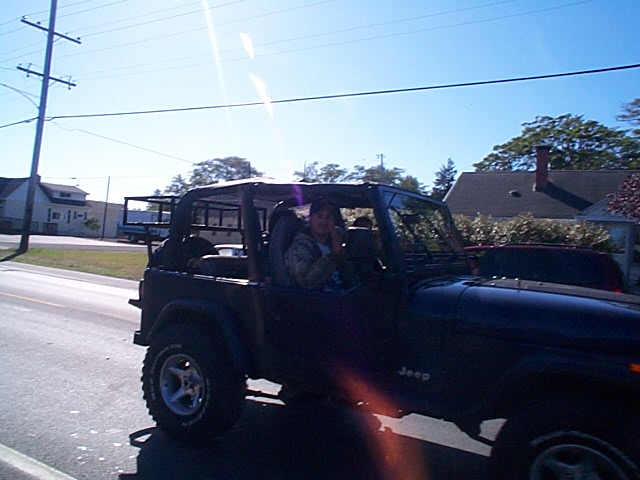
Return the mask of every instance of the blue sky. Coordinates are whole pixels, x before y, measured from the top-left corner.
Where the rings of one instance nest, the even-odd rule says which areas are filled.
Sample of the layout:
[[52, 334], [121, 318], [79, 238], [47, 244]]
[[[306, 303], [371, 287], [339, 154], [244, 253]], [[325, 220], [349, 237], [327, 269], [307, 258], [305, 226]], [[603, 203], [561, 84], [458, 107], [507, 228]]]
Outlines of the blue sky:
[[[261, 91], [273, 100], [454, 84], [605, 68], [640, 63], [640, 1], [634, 0], [475, 0], [456, 1], [268, 0], [58, 0], [57, 31], [82, 40], [80, 45], [59, 38], [54, 45], [52, 76], [76, 82], [74, 88], [55, 82], [49, 90], [47, 117], [55, 117], [227, 105], [261, 101]], [[441, 165], [451, 158], [459, 172], [468, 171], [494, 148], [521, 133], [523, 124], [542, 114], [553, 117], [569, 113], [613, 127], [628, 128], [614, 120], [622, 105], [640, 97], [640, 68], [622, 71], [535, 81], [234, 108], [218, 108], [168, 113], [56, 119], [46, 123], [39, 167], [43, 181], [79, 186], [97, 201], [106, 199], [107, 178], [111, 176], [109, 200], [115, 203], [127, 195], [146, 195], [165, 187], [175, 174], [188, 174], [193, 162], [235, 155], [243, 157], [268, 176], [287, 180], [307, 162], [337, 163], [346, 168], [377, 165], [381, 153], [386, 166], [402, 168], [429, 187]], [[1, 1], [0, 6], [0, 126], [36, 117], [41, 85], [39, 77], [19, 71], [17, 65], [43, 71], [46, 33], [20, 22], [22, 15], [48, 26], [50, 0]], [[0, 177], [29, 176], [35, 133], [35, 122], [0, 128]]]

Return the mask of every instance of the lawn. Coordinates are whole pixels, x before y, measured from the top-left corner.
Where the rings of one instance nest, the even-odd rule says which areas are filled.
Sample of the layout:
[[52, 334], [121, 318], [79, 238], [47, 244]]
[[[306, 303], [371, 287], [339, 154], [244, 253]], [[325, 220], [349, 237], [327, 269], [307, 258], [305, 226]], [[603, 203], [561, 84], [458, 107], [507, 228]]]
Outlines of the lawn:
[[[107, 251], [50, 249], [30, 248], [27, 253], [13, 257], [12, 261], [30, 264], [84, 272], [134, 280], [139, 280], [147, 263], [148, 259], [146, 252], [123, 252]], [[6, 250], [0, 253], [0, 258], [6, 258], [15, 254], [15, 250]]]

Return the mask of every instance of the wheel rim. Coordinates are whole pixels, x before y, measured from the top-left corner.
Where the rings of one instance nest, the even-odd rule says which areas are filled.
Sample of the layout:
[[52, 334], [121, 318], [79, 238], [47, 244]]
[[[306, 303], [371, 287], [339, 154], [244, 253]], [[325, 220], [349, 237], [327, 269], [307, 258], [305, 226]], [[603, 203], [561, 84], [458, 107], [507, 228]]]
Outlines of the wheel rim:
[[163, 399], [168, 408], [177, 415], [186, 416], [193, 414], [199, 407], [205, 392], [205, 387], [201, 371], [194, 359], [187, 355], [183, 354], [176, 354], [167, 358], [163, 365], [160, 374], [160, 386]]
[[545, 451], [536, 460], [531, 468], [530, 480], [581, 480], [585, 479], [594, 480], [631, 480], [613, 459], [597, 450], [578, 444], [564, 444], [556, 446]]

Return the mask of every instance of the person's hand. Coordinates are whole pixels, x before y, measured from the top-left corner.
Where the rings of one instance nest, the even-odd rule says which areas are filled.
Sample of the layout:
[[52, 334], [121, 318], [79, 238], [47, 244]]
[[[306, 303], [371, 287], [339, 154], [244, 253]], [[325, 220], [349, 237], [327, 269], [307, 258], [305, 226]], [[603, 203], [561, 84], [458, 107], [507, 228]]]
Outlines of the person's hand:
[[343, 248], [343, 241], [341, 231], [338, 227], [336, 227], [330, 231], [332, 249], [332, 253], [338, 255], [342, 254]]

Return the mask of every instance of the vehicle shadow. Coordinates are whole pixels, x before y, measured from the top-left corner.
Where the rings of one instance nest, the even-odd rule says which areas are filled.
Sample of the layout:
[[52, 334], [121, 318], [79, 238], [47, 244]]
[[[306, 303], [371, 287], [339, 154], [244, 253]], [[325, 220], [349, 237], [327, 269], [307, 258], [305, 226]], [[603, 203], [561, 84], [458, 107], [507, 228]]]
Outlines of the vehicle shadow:
[[155, 428], [145, 430], [131, 434], [131, 443], [141, 449], [137, 459], [137, 472], [120, 474], [119, 480], [199, 480], [230, 479], [290, 480], [294, 479], [405, 480], [478, 480], [487, 477], [488, 458], [482, 456], [397, 434], [387, 429], [380, 431], [380, 422], [375, 416], [336, 406], [285, 407], [281, 405], [248, 400], [242, 419], [232, 431], [217, 439], [213, 445], [195, 447], [178, 442]]

